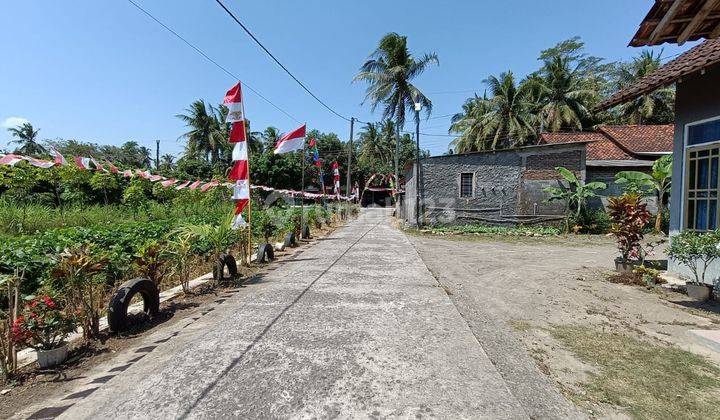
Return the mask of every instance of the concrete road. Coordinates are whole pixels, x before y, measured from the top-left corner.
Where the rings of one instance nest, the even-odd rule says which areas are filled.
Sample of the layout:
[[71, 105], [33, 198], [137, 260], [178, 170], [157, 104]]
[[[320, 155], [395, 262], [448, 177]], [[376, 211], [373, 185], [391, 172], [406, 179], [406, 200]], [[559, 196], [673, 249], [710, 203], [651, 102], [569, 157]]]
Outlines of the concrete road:
[[530, 417], [493, 364], [458, 311], [426, 267], [407, 237], [392, 226], [386, 210], [367, 210], [359, 218], [263, 277], [260, 281], [218, 303], [212, 312], [151, 334], [147, 346], [118, 355], [112, 365], [88, 374], [87, 382], [72, 394], [49, 405], [38, 417], [118, 419], [216, 418], [352, 418], [412, 417], [520, 419]]

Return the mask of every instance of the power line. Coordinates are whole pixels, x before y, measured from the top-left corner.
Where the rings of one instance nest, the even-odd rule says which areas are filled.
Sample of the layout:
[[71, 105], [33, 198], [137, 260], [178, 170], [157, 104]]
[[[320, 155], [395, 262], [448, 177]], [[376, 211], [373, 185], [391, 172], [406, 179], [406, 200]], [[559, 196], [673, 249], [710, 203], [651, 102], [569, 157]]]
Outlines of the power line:
[[[197, 47], [161, 21], [139, 5], [134, 0], [126, 0], [139, 10], [154, 21], [194, 50], [208, 61], [236, 80], [240, 80], [241, 78], [233, 73], [213, 59]], [[243, 82], [243, 86], [247, 88], [263, 100], [288, 117], [296, 122], [301, 123], [301, 121], [294, 117], [286, 111], [275, 104], [245, 82]]]
[[220, 0], [215, 0], [217, 4], [221, 6], [228, 15], [250, 36], [255, 43], [259, 45], [272, 60], [278, 65], [299, 85], [320, 104], [336, 116], [349, 122], [350, 119], [338, 113], [319, 98], [303, 83], [280, 62], [257, 38]]

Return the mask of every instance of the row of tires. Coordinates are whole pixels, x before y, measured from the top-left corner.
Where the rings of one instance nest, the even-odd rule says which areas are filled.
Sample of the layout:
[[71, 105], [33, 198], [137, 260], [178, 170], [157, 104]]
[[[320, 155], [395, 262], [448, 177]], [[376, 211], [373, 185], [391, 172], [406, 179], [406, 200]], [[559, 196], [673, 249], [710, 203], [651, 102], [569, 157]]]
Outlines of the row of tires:
[[[112, 296], [109, 304], [107, 317], [110, 330], [114, 332], [123, 332], [128, 330], [131, 325], [128, 309], [134, 297], [139, 295], [143, 302], [143, 312], [151, 318], [157, 316], [159, 312], [160, 300], [159, 290], [154, 282], [146, 278], [136, 278], [123, 283]], [[235, 258], [229, 254], [222, 254], [213, 268], [213, 278], [216, 283], [235, 281], [238, 277], [238, 267]], [[256, 258], [257, 263], [268, 263], [275, 259], [273, 246], [269, 244], [263, 244], [258, 247]], [[288, 233], [284, 239], [284, 247], [288, 248], [297, 246], [297, 241], [294, 233]], [[304, 237], [309, 237], [309, 231], [307, 236], [303, 233]]]

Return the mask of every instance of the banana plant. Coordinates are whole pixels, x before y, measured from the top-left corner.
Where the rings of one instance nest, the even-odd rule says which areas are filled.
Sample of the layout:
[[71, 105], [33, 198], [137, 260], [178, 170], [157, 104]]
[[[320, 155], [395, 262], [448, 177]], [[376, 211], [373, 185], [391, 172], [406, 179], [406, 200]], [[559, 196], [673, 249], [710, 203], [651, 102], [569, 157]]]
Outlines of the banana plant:
[[567, 184], [567, 186], [558, 187], [554, 186], [547, 187], [543, 190], [550, 195], [549, 202], [556, 201], [561, 201], [565, 203], [566, 224], [565, 229], [566, 233], [569, 232], [569, 225], [571, 214], [574, 211], [575, 220], [579, 220], [581, 214], [587, 203], [588, 199], [593, 198], [597, 196], [596, 190], [603, 190], [607, 188], [606, 184], [602, 182], [595, 182], [585, 183], [581, 180], [571, 171], [563, 167], [555, 167], [556, 170]]
[[673, 167], [673, 159], [672, 155], [666, 155], [654, 162], [651, 173], [647, 173], [635, 171], [624, 171], [616, 174], [616, 183], [620, 185], [624, 185], [626, 190], [655, 194], [657, 198], [657, 212], [655, 224], [655, 230], [658, 234], [661, 230], [665, 196], [670, 193]]

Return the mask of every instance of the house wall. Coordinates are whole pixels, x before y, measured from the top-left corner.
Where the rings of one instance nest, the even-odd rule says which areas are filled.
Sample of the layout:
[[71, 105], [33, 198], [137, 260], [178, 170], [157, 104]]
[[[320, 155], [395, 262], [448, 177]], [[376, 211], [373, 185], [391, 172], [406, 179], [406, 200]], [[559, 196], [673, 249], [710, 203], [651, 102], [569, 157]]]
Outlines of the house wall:
[[[483, 222], [483, 223], [505, 225], [547, 223], [559, 222], [563, 215], [563, 205], [559, 203], [546, 203], [548, 196], [543, 189], [551, 185], [560, 185], [560, 178], [554, 167], [563, 166], [577, 173], [583, 179], [585, 175], [585, 144], [570, 144], [525, 148], [517, 150], [434, 157], [422, 160], [421, 189], [425, 223], [435, 225], [452, 225]], [[405, 194], [397, 214], [409, 224], [415, 224], [416, 205], [415, 166], [406, 175]], [[473, 173], [473, 188], [471, 197], [460, 197], [460, 179], [462, 173]]]
[[[706, 69], [705, 74], [697, 74], [685, 77], [677, 85], [676, 90], [674, 152], [673, 179], [672, 194], [676, 199], [671, 200], [670, 211], [670, 236], [677, 234], [683, 227], [682, 218], [682, 210], [685, 184], [682, 164], [685, 160], [684, 149], [685, 128], [687, 124], [720, 116], [720, 65], [716, 65]], [[686, 277], [692, 277], [687, 267], [681, 266], [671, 260], [669, 264], [669, 271], [674, 274]], [[707, 275], [714, 280], [720, 278], [720, 262], [709, 267]]]
[[[600, 197], [590, 200], [588, 204], [592, 208], [607, 208], [607, 197], [619, 196], [623, 194], [623, 187], [615, 183], [615, 177], [617, 173], [624, 171], [634, 171], [650, 173], [651, 169], [647, 167], [610, 167], [588, 166], [586, 173], [586, 182], [602, 182], [607, 185], [607, 189], [597, 193]], [[656, 197], [647, 197], [645, 200], [648, 210], [654, 214], [657, 212], [657, 201]]]

